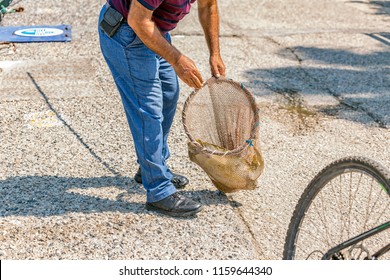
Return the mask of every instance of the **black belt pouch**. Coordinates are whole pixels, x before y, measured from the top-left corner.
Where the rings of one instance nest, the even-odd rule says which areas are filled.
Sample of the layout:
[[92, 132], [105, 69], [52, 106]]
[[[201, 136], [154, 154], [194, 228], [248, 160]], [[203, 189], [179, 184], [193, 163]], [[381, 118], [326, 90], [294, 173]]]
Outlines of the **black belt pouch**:
[[103, 18], [100, 23], [100, 28], [110, 37], [112, 37], [115, 33], [123, 21], [123, 17], [122, 14], [117, 11], [112, 7], [108, 5], [108, 7], [103, 16]]

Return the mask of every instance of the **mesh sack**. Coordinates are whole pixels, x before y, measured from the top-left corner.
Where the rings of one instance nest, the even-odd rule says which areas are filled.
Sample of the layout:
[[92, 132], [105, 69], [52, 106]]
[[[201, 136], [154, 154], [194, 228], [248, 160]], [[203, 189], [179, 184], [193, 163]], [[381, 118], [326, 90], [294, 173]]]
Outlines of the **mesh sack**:
[[202, 88], [191, 93], [184, 105], [182, 119], [185, 131], [189, 139], [188, 146], [189, 158], [205, 171], [218, 190], [227, 193], [242, 190], [251, 190], [256, 188], [257, 180], [264, 168], [264, 163], [259, 144], [259, 134], [258, 125], [259, 121], [258, 110], [253, 96], [242, 84], [223, 78], [210, 78]]

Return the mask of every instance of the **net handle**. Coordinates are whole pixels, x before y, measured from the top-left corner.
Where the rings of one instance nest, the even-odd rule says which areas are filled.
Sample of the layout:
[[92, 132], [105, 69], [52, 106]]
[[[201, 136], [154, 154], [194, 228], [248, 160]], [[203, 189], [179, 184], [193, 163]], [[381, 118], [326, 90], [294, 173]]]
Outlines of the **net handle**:
[[[248, 91], [242, 83], [239, 83], [227, 78], [223, 77], [218, 78], [212, 77], [204, 83], [200, 89], [196, 89], [190, 93], [184, 104], [182, 114], [182, 121], [184, 128], [186, 134], [192, 144], [206, 152], [211, 154], [224, 156], [239, 153], [248, 147], [253, 145], [253, 141], [258, 138], [259, 110], [256, 104], [254, 96]], [[235, 149], [224, 152], [214, 150], [204, 147], [194, 139], [190, 133], [186, 124], [186, 113], [189, 105], [194, 97], [198, 94], [199, 90], [208, 85], [216, 82], [221, 83], [226, 82], [235, 86], [243, 91], [250, 102], [252, 110], [254, 114], [254, 118], [252, 126], [251, 134], [251, 138], [247, 140]]]

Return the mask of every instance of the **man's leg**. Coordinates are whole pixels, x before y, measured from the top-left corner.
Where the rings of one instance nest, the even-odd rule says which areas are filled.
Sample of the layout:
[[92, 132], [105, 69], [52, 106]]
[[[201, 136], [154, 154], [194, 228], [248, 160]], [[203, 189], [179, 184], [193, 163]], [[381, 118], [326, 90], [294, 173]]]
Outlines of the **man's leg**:
[[[177, 106], [177, 102], [179, 95], [179, 87], [178, 78], [173, 68], [164, 58], [158, 57], [159, 63], [159, 78], [160, 78], [163, 95], [163, 120], [162, 124], [163, 136], [163, 154], [162, 152], [163, 160], [166, 162], [170, 155], [170, 151], [168, 145], [168, 138], [170, 130], [175, 114]], [[183, 188], [190, 182], [185, 176], [178, 174], [172, 173], [172, 182], [176, 188]], [[142, 174], [140, 168], [135, 175], [134, 178], [138, 183], [142, 183]]]
[[[163, 135], [163, 156], [165, 161], [170, 157], [170, 151], [168, 145], [168, 138], [169, 134], [176, 111], [179, 94], [179, 85], [178, 78], [173, 68], [166, 60], [159, 56], [159, 79], [160, 77], [163, 93], [163, 114], [164, 118], [162, 123]], [[177, 188], [183, 188], [190, 182], [187, 178], [183, 176], [178, 174], [172, 173], [173, 177], [172, 181]], [[170, 40], [170, 36], [167, 32], [166, 37], [169, 42]]]
[[169, 159], [170, 153], [169, 148], [167, 143], [170, 130], [175, 115], [179, 93], [179, 85], [177, 76], [172, 66], [164, 59], [160, 57], [159, 60], [159, 77], [161, 81], [162, 88], [163, 94], [163, 116], [164, 116], [162, 124], [164, 145], [163, 146], [163, 155], [165, 160]]
[[[158, 70], [159, 62], [157, 56], [143, 44], [127, 24], [122, 24], [117, 33], [111, 39], [99, 29], [100, 44], [103, 55], [113, 75], [115, 82], [120, 93], [128, 122], [132, 133], [138, 160], [142, 170], [143, 183], [147, 193], [147, 207], [171, 215], [183, 216], [196, 213], [201, 209], [201, 205], [175, 193], [176, 189], [172, 183], [172, 176], [165, 164], [165, 160], [163, 156], [163, 131], [162, 127], [163, 117], [163, 99], [162, 88]], [[105, 8], [103, 8], [100, 17], [101, 18]]]
[[[170, 151], [168, 145], [168, 138], [171, 126], [175, 115], [179, 93], [179, 85], [178, 78], [173, 68], [166, 60], [159, 56], [157, 56], [159, 63], [159, 78], [161, 82], [162, 91], [163, 95], [163, 120], [162, 124], [163, 136], [163, 160], [166, 161], [170, 155]], [[172, 181], [176, 188], [183, 188], [190, 182], [187, 178], [183, 176], [178, 174], [172, 173], [173, 176]], [[134, 178], [137, 182], [142, 183], [142, 175], [139, 169]], [[168, 32], [165, 36], [168, 41], [171, 41]]]
[[138, 160], [142, 170], [144, 187], [147, 191], [147, 201], [152, 202], [159, 201], [176, 192], [176, 189], [171, 182], [172, 176], [168, 170], [162, 157], [163, 149], [163, 135], [162, 124], [163, 116], [162, 112], [163, 104], [163, 100], [161, 84], [158, 74], [158, 60], [155, 54], [144, 45], [136, 36], [132, 29], [126, 24], [122, 24], [115, 35], [111, 38], [99, 31], [102, 52], [113, 75], [118, 89], [121, 95], [122, 101], [128, 122], [132, 133]]

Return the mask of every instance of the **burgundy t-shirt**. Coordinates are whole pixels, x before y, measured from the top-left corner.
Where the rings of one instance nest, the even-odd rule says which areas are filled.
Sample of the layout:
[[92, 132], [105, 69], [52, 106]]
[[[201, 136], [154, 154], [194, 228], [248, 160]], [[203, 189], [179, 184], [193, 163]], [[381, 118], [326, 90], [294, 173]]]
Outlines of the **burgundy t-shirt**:
[[[185, 15], [189, 13], [191, 6], [196, 0], [137, 0], [139, 3], [149, 10], [153, 11], [153, 19], [159, 29], [163, 32], [167, 32], [173, 30], [177, 24]], [[109, 4], [122, 14], [126, 18], [127, 18], [129, 11], [131, 0], [108, 0]]]

